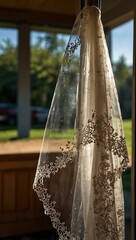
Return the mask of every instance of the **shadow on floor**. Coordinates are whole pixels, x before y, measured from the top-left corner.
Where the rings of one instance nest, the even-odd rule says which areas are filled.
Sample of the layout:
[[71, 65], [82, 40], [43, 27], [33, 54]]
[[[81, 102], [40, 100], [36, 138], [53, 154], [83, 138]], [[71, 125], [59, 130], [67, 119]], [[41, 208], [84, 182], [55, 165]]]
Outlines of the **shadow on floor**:
[[[21, 236], [17, 236], [2, 238], [0, 238], [0, 240], [58, 240], [58, 235], [56, 231], [54, 230], [52, 230], [48, 232], [42, 232], [30, 234], [23, 235]], [[130, 240], [131, 230], [131, 207], [131, 192], [129, 191], [124, 191], [124, 195], [125, 211], [125, 240]]]
[[19, 236], [8, 237], [4, 238], [0, 238], [2, 240], [58, 240], [58, 235], [56, 231], [54, 230], [47, 232], [39, 232], [37, 233], [27, 234]]

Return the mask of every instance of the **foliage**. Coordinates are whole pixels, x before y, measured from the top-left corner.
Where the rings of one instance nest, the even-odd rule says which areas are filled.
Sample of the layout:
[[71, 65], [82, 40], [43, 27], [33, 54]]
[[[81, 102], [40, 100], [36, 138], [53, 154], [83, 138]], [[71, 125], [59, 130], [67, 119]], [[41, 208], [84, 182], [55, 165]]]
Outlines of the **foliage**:
[[114, 74], [117, 87], [119, 99], [122, 115], [123, 119], [130, 119], [132, 114], [131, 115], [132, 107], [132, 67], [130, 67], [126, 65], [126, 61], [124, 57], [125, 56], [121, 56], [118, 62], [114, 63], [113, 66]]
[[[31, 105], [41, 106], [49, 108], [51, 103], [61, 64], [65, 45], [65, 41], [59, 38], [57, 34], [53, 33], [47, 33], [42, 37], [38, 36], [35, 44], [31, 46], [31, 59], [30, 64], [31, 86]], [[0, 45], [0, 102], [8, 102], [16, 104], [17, 102], [17, 95], [18, 75], [17, 70], [18, 66], [17, 59], [17, 48], [9, 39], [3, 41]], [[132, 67], [127, 66], [126, 62], [123, 56], [117, 62], [113, 64], [114, 74], [118, 92], [119, 98], [123, 119], [131, 119], [132, 87]], [[77, 59], [75, 57], [75, 63], [72, 69], [70, 77], [71, 79], [74, 76], [77, 63]], [[69, 90], [69, 98], [72, 99], [72, 97]]]
[[7, 102], [14, 103], [16, 102], [17, 94], [17, 82], [18, 78], [17, 71], [17, 47], [14, 46], [10, 40], [11, 39], [6, 39], [8, 40], [4, 40], [2, 44], [0, 44], [0, 102]]
[[44, 37], [42, 39], [41, 37], [37, 39], [37, 43], [33, 46], [31, 48], [31, 86], [32, 90], [31, 99], [32, 105], [36, 105], [45, 106], [49, 109], [52, 98], [57, 79], [62, 59], [62, 56], [64, 48], [65, 42], [56, 37], [58, 35], [49, 33]]
[[[36, 105], [49, 107], [50, 105], [56, 83], [61, 63], [65, 44], [64, 40], [58, 38], [57, 34], [51, 33], [47, 33], [44, 38], [38, 37], [36, 44], [31, 46], [31, 59], [30, 64], [31, 86], [31, 101], [32, 105]], [[0, 102], [8, 102], [16, 104], [17, 100], [18, 73], [17, 68], [18, 68], [17, 57], [17, 47], [13, 45], [9, 38], [3, 41], [0, 45]]]

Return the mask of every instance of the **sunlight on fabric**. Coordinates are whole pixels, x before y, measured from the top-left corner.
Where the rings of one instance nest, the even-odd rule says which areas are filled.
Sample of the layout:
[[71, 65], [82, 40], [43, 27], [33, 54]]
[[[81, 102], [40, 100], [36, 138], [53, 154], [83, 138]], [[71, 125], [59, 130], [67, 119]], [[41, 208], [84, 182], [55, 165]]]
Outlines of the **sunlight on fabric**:
[[[37, 168], [34, 184], [33, 186], [43, 204], [45, 214], [49, 215], [52, 222], [53, 226], [57, 230], [60, 240], [107, 240], [111, 239], [124, 240], [124, 205], [122, 181], [122, 172], [125, 171], [128, 165], [128, 157], [119, 103], [110, 61], [101, 20], [101, 15], [100, 10], [96, 7], [92, 6], [90, 7], [85, 7], [79, 14], [73, 27], [70, 39], [66, 48], [54, 95], [47, 122]], [[67, 130], [72, 132], [71, 137], [67, 140], [65, 148], [58, 144], [58, 149], [54, 162], [49, 157], [49, 147], [46, 143], [55, 136], [56, 132], [63, 132]]]

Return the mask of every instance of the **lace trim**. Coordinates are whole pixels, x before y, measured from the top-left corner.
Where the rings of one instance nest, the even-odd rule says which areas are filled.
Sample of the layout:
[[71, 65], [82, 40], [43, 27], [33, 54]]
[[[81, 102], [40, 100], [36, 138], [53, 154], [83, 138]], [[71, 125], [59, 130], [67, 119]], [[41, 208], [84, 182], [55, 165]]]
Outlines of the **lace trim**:
[[[94, 203], [94, 212], [96, 216], [96, 228], [98, 236], [104, 236], [106, 240], [111, 240], [111, 235], [114, 240], [118, 239], [118, 236], [123, 236], [123, 218], [123, 208], [119, 208], [117, 211], [118, 229], [116, 229], [114, 221], [111, 215], [113, 214], [114, 206], [114, 200], [115, 202], [113, 191], [115, 182], [121, 177], [121, 172], [125, 170], [127, 166], [128, 160], [125, 141], [124, 137], [118, 135], [110, 124], [110, 118], [108, 118], [106, 114], [103, 116], [96, 116], [94, 111], [92, 114], [92, 119], [89, 119], [87, 125], [83, 129], [82, 138], [79, 144], [79, 149], [82, 148], [88, 144], [95, 143], [99, 147], [103, 147], [106, 151], [101, 156], [101, 162], [98, 167], [98, 172], [93, 178], [93, 185], [95, 198]], [[43, 203], [46, 214], [50, 216], [54, 228], [57, 229], [59, 236], [61, 240], [77, 240], [81, 238], [77, 237], [73, 237], [67, 229], [65, 222], [61, 222], [59, 218], [61, 214], [56, 211], [55, 208], [56, 202], [51, 200], [51, 198], [43, 184], [43, 180], [50, 178], [50, 175], [56, 173], [67, 166], [68, 162], [71, 162], [76, 159], [77, 154], [76, 149], [77, 146], [75, 142], [71, 142], [69, 141], [66, 146], [67, 152], [66, 152], [61, 148], [62, 153], [61, 156], [57, 157], [54, 163], [52, 161], [44, 166], [39, 166], [37, 169], [37, 173], [36, 180], [34, 184], [34, 189], [37, 193], [39, 198]], [[108, 162], [110, 158], [110, 151], [112, 151], [114, 155], [124, 158], [121, 162], [120, 167], [115, 167], [111, 172], [110, 167], [110, 163]]]
[[120, 173], [119, 169], [115, 169], [112, 171], [110, 170], [110, 166], [109, 162], [110, 158], [108, 154], [106, 153], [101, 155], [101, 163], [100, 163], [98, 168], [98, 172], [93, 178], [94, 197], [95, 199], [93, 203], [95, 216], [96, 216], [96, 227], [97, 237], [101, 236], [101, 239], [112, 240], [110, 239], [118, 240], [120, 236], [122, 240], [123, 238], [124, 240], [124, 211], [123, 207], [117, 209], [117, 225], [113, 220], [112, 216], [114, 216], [114, 205], [115, 201], [114, 194], [115, 183], [120, 177]]
[[[76, 147], [77, 145], [75, 141], [72, 142], [68, 141], [66, 145], [65, 151], [64, 148], [60, 147], [61, 153], [61, 155], [56, 157], [55, 161], [54, 162], [50, 162], [46, 164], [43, 166], [39, 166], [37, 169], [37, 175], [40, 176], [38, 177], [43, 179], [46, 178], [50, 178], [51, 173], [52, 174], [55, 175], [60, 169], [65, 168], [68, 162], [72, 162], [76, 157], [77, 155], [76, 151]], [[44, 153], [43, 156], [41, 153], [41, 158], [45, 158], [45, 157]]]
[[67, 229], [65, 222], [61, 222], [59, 218], [60, 218], [61, 213], [57, 212], [55, 209], [56, 202], [55, 201], [51, 201], [51, 195], [49, 195], [47, 189], [40, 183], [43, 181], [39, 181], [38, 185], [35, 187], [34, 185], [34, 189], [37, 193], [39, 198], [43, 203], [44, 209], [45, 214], [50, 216], [51, 221], [54, 228], [57, 229], [59, 236], [59, 240], [79, 240], [77, 236], [77, 238], [70, 235], [70, 233]]
[[87, 144], [96, 143], [96, 144], [98, 147], [100, 146], [104, 148], [104, 149], [108, 151], [112, 151], [115, 156], [117, 156], [122, 159], [119, 170], [121, 171], [125, 171], [127, 169], [129, 161], [128, 156], [126, 144], [125, 137], [121, 136], [118, 136], [118, 134], [110, 124], [111, 118], [109, 117], [105, 114], [100, 116], [96, 116], [95, 112], [96, 111], [92, 112], [92, 119], [89, 119], [87, 124], [82, 130], [82, 134], [81, 138], [80, 143], [79, 143], [81, 147], [87, 145]]

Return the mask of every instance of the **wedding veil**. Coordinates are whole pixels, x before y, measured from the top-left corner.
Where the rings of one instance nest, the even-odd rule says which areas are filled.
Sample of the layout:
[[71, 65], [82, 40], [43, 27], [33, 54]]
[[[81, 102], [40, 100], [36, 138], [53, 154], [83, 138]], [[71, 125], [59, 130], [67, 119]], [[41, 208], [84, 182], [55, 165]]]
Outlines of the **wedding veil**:
[[[120, 240], [124, 239], [124, 206], [122, 182], [122, 172], [127, 168], [128, 158], [120, 110], [116, 88], [101, 20], [101, 12], [96, 6], [85, 6], [76, 18], [64, 56], [52, 102], [46, 126], [34, 182], [33, 187], [43, 204], [45, 214], [49, 215], [54, 228], [57, 229], [59, 240]], [[64, 139], [57, 140], [59, 134]], [[51, 143], [55, 144], [53, 148]]]

